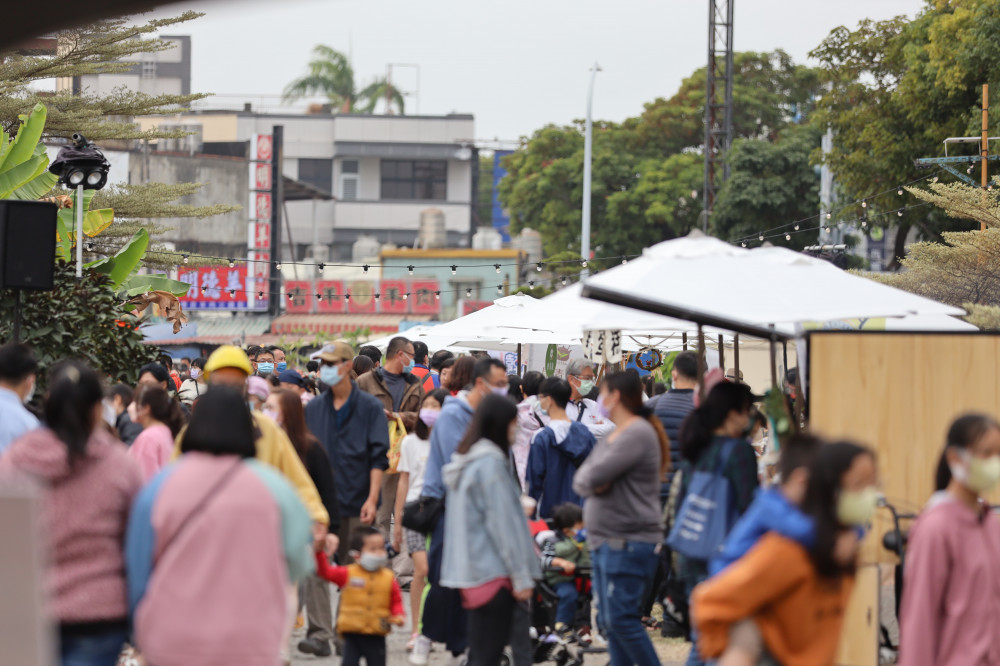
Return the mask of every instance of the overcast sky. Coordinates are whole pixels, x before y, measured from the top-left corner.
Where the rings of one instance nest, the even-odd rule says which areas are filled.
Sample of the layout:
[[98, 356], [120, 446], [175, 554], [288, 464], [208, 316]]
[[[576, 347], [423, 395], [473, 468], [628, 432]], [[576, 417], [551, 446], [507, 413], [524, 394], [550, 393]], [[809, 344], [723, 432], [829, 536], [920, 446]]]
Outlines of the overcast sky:
[[[674, 94], [682, 79], [707, 61], [707, 0], [421, 0], [205, 0], [175, 4], [158, 12], [161, 16], [192, 8], [207, 13], [203, 18], [168, 30], [167, 34], [190, 34], [193, 39], [193, 91], [235, 95], [278, 95], [288, 81], [303, 73], [312, 47], [319, 42], [352, 54], [359, 87], [385, 74], [387, 63], [419, 63], [419, 113], [469, 112], [475, 114], [477, 139], [513, 140], [549, 123], [563, 124], [584, 116], [589, 67], [596, 61], [600, 64], [594, 100], [594, 117], [617, 121], [641, 113], [644, 102]], [[764, 51], [783, 48], [799, 63], [835, 26], [854, 26], [863, 18], [882, 19], [905, 13], [911, 17], [925, 4], [920, 0], [736, 0], [734, 49]], [[416, 91], [416, 70], [400, 67], [393, 77], [402, 90]], [[410, 97], [407, 112], [416, 113], [416, 100]], [[236, 97], [224, 97], [227, 103], [236, 104]]]

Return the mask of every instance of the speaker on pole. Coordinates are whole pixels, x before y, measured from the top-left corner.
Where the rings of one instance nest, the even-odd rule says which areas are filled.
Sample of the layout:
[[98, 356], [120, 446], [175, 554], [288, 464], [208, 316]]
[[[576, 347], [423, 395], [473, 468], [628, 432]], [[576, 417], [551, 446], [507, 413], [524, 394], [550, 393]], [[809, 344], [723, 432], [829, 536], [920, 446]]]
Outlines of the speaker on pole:
[[33, 201], [0, 200], [0, 288], [12, 289], [51, 290], [54, 285], [54, 266], [58, 207], [53, 203]]

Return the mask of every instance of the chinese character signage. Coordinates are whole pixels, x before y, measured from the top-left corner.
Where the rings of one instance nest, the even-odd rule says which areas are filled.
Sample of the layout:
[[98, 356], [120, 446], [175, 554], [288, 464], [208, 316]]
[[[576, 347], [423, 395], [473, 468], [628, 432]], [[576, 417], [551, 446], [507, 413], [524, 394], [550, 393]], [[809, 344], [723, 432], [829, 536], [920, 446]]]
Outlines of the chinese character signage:
[[436, 295], [439, 290], [439, 283], [435, 280], [424, 279], [420, 280], [347, 281], [327, 280], [288, 280], [284, 282], [285, 296], [285, 311], [289, 313], [306, 314], [310, 313], [397, 314], [420, 314], [435, 315], [440, 313], [440, 302]]
[[178, 280], [191, 285], [187, 295], [180, 299], [184, 309], [248, 310], [253, 304], [249, 302], [256, 298], [256, 294], [248, 295], [248, 287], [247, 267], [239, 265], [233, 268], [219, 267], [180, 268], [178, 272]]
[[272, 135], [264, 134], [256, 134], [251, 137], [249, 172], [250, 187], [248, 213], [248, 234], [247, 238], [249, 279], [248, 308], [254, 310], [267, 310], [269, 303], [269, 287], [271, 252], [272, 190], [273, 182], [272, 175], [273, 141]]

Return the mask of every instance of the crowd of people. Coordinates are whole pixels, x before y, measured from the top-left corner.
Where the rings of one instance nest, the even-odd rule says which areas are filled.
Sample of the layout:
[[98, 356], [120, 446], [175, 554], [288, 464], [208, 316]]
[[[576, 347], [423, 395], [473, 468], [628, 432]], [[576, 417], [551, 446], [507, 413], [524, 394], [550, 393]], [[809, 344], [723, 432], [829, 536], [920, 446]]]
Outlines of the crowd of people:
[[[68, 359], [46, 369], [44, 396], [35, 392], [40, 365], [27, 344], [0, 346], [0, 481], [23, 476], [38, 482], [46, 556], [45, 595], [64, 666], [111, 666], [130, 644], [152, 665], [289, 664], [293, 650], [322, 657], [338, 651], [345, 666], [386, 664], [386, 635], [410, 619], [409, 662], [424, 666], [435, 644], [471, 666], [497, 666], [506, 650], [514, 666], [534, 664], [539, 640], [607, 648], [612, 666], [660, 664], [651, 637], [653, 604], [664, 605], [663, 632], [692, 639], [688, 663], [830, 665], [837, 649], [862, 541], [879, 501], [876, 455], [864, 446], [801, 433], [782, 442], [776, 466], [762, 466], [758, 399], [736, 373], [700, 381], [698, 356], [685, 351], [674, 359], [668, 388], [641, 378], [635, 370], [611, 372], [574, 358], [557, 378], [530, 371], [518, 377], [489, 354], [430, 353], [425, 344], [396, 336], [384, 350], [329, 343], [298, 369], [281, 348], [221, 346], [206, 358], [161, 360], [138, 368], [137, 385], [108, 384], [99, 369]], [[946, 436], [933, 497], [911, 532], [901, 614], [900, 664], [1000, 664], [1000, 640], [988, 627], [1000, 604], [1000, 521], [984, 500], [1000, 479], [1000, 425], [989, 415], [959, 417]], [[537, 610], [548, 592], [554, 607], [550, 625], [541, 627]], [[306, 635], [293, 646], [292, 633], [300, 621]], [[335, 609], [330, 584], [341, 588]]]

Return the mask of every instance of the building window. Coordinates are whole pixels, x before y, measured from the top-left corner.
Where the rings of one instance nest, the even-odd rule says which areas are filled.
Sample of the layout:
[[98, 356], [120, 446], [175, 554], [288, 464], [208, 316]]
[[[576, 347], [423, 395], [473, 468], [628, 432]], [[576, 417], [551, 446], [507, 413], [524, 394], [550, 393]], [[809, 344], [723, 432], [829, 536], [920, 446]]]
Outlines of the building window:
[[326, 193], [330, 193], [332, 188], [332, 177], [333, 161], [329, 159], [300, 158], [298, 161], [298, 180], [311, 185]]
[[340, 199], [343, 201], [353, 201], [358, 199], [360, 186], [359, 165], [358, 160], [342, 160], [341, 165], [340, 188]]
[[442, 201], [446, 200], [447, 182], [447, 161], [411, 160], [381, 160], [381, 199], [419, 200], [435, 200]]
[[156, 61], [148, 60], [143, 60], [141, 64], [141, 77], [144, 79], [152, 79], [156, 78], [157, 70]]

